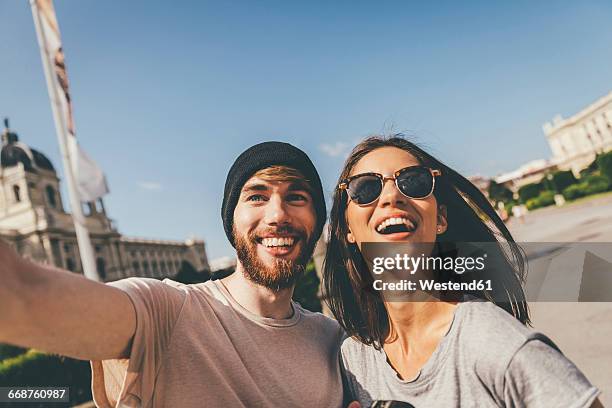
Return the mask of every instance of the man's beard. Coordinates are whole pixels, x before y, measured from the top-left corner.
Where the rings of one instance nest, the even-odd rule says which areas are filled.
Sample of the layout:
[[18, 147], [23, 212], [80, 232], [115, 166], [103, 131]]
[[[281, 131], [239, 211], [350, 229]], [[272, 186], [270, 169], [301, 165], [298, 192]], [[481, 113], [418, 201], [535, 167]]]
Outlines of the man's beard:
[[302, 245], [298, 257], [293, 260], [278, 258], [273, 259], [271, 266], [267, 266], [257, 255], [257, 242], [258, 234], [252, 231], [246, 238], [237, 234], [235, 229], [234, 234], [236, 246], [237, 256], [243, 267], [243, 273], [245, 277], [255, 283], [275, 291], [279, 291], [293, 286], [304, 273], [306, 264], [312, 255], [316, 242], [311, 239], [307, 241], [307, 237], [304, 231], [299, 231], [290, 227], [281, 227], [267, 232], [269, 233], [286, 234], [295, 235], [297, 239], [294, 245]]

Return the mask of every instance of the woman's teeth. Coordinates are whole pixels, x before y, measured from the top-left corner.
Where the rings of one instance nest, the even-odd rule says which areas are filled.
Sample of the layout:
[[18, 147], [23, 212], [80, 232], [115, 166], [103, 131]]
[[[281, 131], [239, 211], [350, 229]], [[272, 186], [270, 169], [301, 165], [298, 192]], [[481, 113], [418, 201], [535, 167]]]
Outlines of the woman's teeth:
[[377, 232], [381, 232], [387, 227], [391, 225], [404, 225], [408, 228], [407, 229], [411, 230], [415, 227], [414, 226], [411, 221], [405, 218], [401, 217], [397, 218], [390, 218], [385, 220], [376, 227]]
[[292, 246], [294, 242], [294, 238], [292, 237], [282, 237], [280, 238], [263, 238], [261, 241], [262, 245], [266, 246], [267, 247], [273, 247]]

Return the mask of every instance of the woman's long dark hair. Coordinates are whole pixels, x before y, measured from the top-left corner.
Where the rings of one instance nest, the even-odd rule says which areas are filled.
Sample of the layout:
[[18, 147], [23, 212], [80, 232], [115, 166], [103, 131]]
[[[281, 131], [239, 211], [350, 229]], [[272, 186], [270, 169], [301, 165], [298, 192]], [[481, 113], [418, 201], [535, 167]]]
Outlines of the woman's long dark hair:
[[[525, 278], [526, 261], [522, 251], [486, 197], [467, 179], [432, 156], [399, 134], [389, 137], [372, 136], [359, 143], [351, 152], [340, 175], [338, 183], [347, 178], [358, 161], [371, 151], [384, 147], [395, 147], [410, 153], [424, 166], [440, 170], [442, 174], [436, 180], [434, 194], [439, 205], [445, 205], [447, 209], [448, 227], [445, 233], [437, 237], [438, 243], [473, 242], [491, 242], [497, 244], [504, 267], [488, 277], [486, 268], [479, 277], [493, 280], [494, 293], [483, 291], [475, 291], [468, 294], [493, 302], [524, 324], [530, 324], [528, 308], [522, 286]], [[391, 331], [388, 315], [380, 295], [363, 289], [371, 282], [372, 277], [357, 246], [346, 241], [348, 229], [345, 212], [348, 200], [346, 192], [336, 187], [330, 217], [328, 241], [323, 271], [324, 295], [333, 314], [348, 334], [366, 344], [381, 348]]]

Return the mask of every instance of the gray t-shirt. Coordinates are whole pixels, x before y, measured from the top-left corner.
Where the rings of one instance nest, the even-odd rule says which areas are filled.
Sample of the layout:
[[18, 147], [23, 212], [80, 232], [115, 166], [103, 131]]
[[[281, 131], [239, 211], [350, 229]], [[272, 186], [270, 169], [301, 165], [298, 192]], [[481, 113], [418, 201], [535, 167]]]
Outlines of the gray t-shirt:
[[470, 301], [458, 304], [450, 329], [415, 379], [408, 381], [401, 380], [387, 361], [385, 352], [363, 344], [352, 338], [347, 338], [343, 343], [341, 351], [349, 389], [364, 407], [369, 407], [374, 400], [396, 400], [410, 403], [417, 408], [432, 407], [589, 407], [600, 393], [585, 377], [572, 362], [567, 359], [547, 337], [528, 328], [496, 305], [482, 301]]
[[184, 285], [167, 279], [162, 282], [144, 278], [130, 278], [111, 283], [127, 293], [135, 307], [137, 323], [129, 359], [92, 361], [92, 385], [94, 401], [98, 407], [296, 407], [320, 407], [341, 408], [343, 404], [343, 390], [339, 359], [339, 350], [344, 334], [337, 322], [318, 313], [312, 313], [293, 303], [294, 315], [287, 319], [275, 319], [258, 316], [243, 308], [232, 296], [219, 280], [192, 285]]

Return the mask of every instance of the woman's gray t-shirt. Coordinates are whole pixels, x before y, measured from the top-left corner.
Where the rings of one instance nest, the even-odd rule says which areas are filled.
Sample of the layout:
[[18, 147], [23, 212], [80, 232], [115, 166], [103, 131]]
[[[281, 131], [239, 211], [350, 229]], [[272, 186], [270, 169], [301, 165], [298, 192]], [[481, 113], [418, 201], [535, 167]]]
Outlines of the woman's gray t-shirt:
[[376, 400], [393, 400], [407, 402], [418, 408], [425, 407], [589, 407], [599, 395], [598, 389], [592, 385], [572, 362], [567, 359], [547, 337], [526, 327], [505, 311], [492, 303], [483, 301], [469, 301], [458, 304], [451, 327], [417, 377], [410, 381], [402, 381], [387, 361], [385, 352], [363, 344], [352, 338], [347, 338], [342, 345], [342, 355], [348, 387], [353, 396], [360, 401], [363, 407], [368, 407]]

